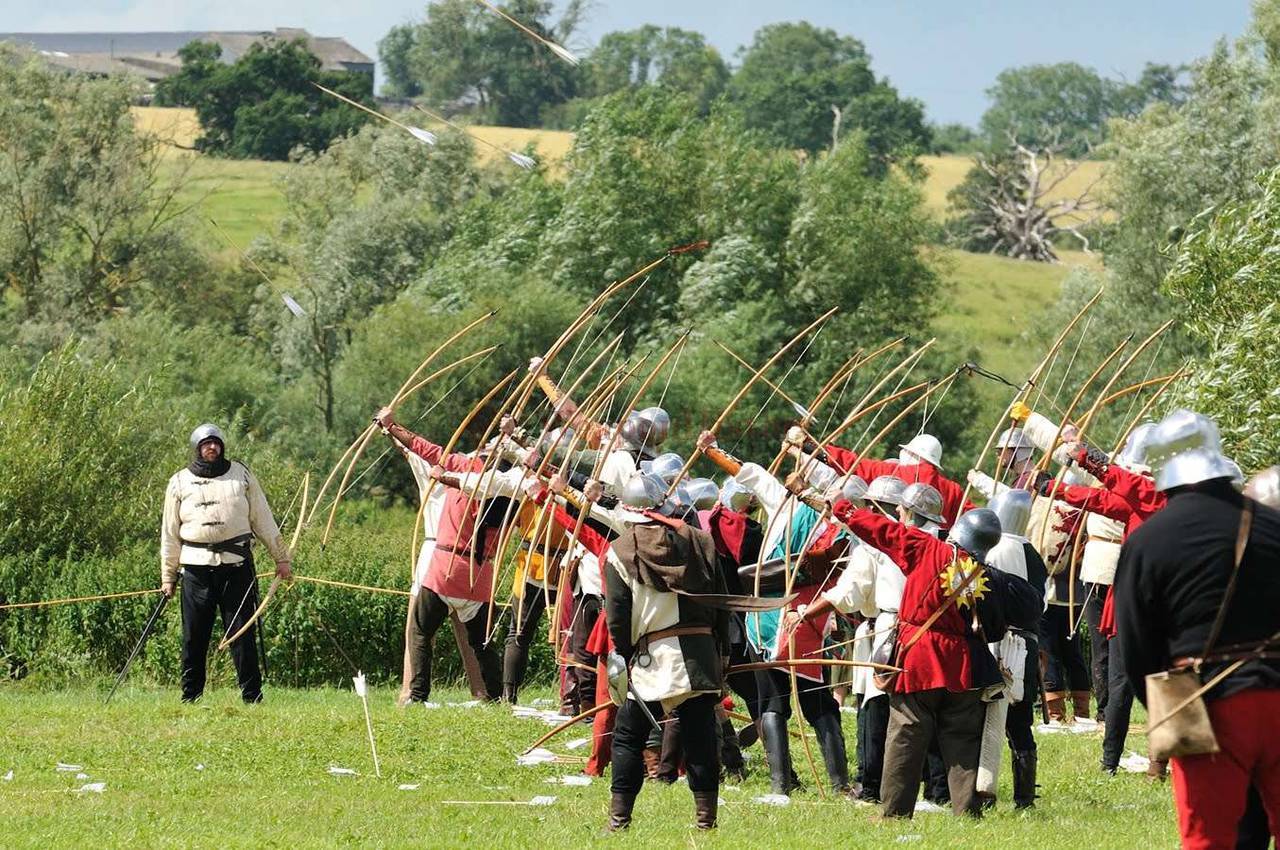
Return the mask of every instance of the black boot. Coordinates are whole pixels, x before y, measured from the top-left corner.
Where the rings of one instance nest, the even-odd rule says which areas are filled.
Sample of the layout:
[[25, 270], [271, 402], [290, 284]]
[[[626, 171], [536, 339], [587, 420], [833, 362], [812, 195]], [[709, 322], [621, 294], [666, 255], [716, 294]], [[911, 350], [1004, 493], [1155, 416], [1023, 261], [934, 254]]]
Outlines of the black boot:
[[718, 808], [718, 790], [698, 791], [693, 792], [695, 804], [696, 825], [699, 830], [707, 830], [715, 828]]
[[827, 713], [816, 718], [813, 726], [832, 789], [838, 793], [848, 792], [849, 788], [848, 764], [845, 741], [843, 737], [839, 713]]
[[745, 778], [746, 772], [745, 763], [741, 750], [737, 734], [731, 720], [726, 717], [719, 724], [719, 749], [721, 756], [721, 763], [725, 774], [739, 781]]
[[769, 765], [772, 794], [789, 794], [793, 787], [791, 782], [792, 768], [786, 719], [778, 712], [764, 712], [760, 718], [760, 724], [766, 756]]
[[519, 686], [513, 683], [504, 683], [502, 687], [502, 700], [507, 703], [514, 705], [518, 705], [518, 694]]
[[1013, 793], [1014, 805], [1016, 809], [1020, 809], [1033, 807], [1036, 796], [1036, 783], [1038, 756], [1036, 751], [1012, 751]]
[[611, 797], [609, 815], [609, 823], [608, 830], [613, 831], [623, 830], [630, 827], [636, 795], [614, 792]]

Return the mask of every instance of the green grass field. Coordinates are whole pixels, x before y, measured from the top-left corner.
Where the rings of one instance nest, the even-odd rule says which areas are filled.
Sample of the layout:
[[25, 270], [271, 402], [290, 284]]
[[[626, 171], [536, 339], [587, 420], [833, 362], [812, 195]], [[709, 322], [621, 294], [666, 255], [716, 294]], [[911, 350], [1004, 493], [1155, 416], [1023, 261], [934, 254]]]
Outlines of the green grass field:
[[[469, 696], [455, 690], [432, 694], [443, 707], [396, 709], [390, 689], [371, 690], [370, 699], [383, 776], [374, 778], [359, 700], [352, 692], [268, 690], [265, 704], [245, 707], [228, 688], [219, 688], [196, 706], [179, 705], [176, 692], [125, 688], [107, 708], [100, 688], [43, 693], [10, 686], [0, 691], [0, 727], [6, 730], [0, 755], [0, 795], [4, 847], [128, 846], [135, 847], [302, 847], [363, 846], [574, 847], [598, 840], [605, 818], [609, 787], [599, 778], [586, 787], [549, 783], [581, 769], [573, 763], [518, 767], [514, 758], [548, 728], [537, 720], [514, 718], [505, 706], [459, 707]], [[812, 790], [797, 794], [785, 809], [752, 802], [769, 789], [758, 744], [750, 752], [756, 767], [745, 783], [723, 788], [719, 830], [709, 835], [692, 830], [692, 801], [686, 787], [648, 784], [640, 798], [632, 831], [609, 840], [619, 847], [706, 847], [907, 845], [932, 848], [1165, 848], [1178, 844], [1169, 791], [1135, 774], [1107, 777], [1097, 769], [1098, 735], [1041, 735], [1041, 800], [1033, 811], [1017, 814], [1005, 803], [979, 823], [923, 813], [910, 822], [875, 823], [875, 808], [821, 798]], [[590, 735], [584, 727], [567, 732], [548, 746], [564, 755], [568, 741]], [[852, 760], [854, 716], [846, 713], [844, 725]], [[507, 805], [553, 795], [551, 806]], [[101, 793], [75, 790], [94, 782], [106, 783]], [[792, 750], [801, 774], [808, 771], [798, 746]], [[330, 766], [356, 770], [359, 775], [330, 775]], [[1007, 801], [1009, 777], [1006, 760], [1001, 794]], [[83, 770], [58, 771], [59, 761]]]

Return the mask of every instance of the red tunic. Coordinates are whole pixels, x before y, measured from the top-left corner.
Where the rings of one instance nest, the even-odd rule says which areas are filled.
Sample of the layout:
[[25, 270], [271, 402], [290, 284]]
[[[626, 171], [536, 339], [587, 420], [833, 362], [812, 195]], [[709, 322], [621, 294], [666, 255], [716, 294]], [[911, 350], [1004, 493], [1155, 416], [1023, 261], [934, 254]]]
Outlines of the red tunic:
[[960, 514], [977, 507], [970, 501], [962, 501], [965, 489], [944, 475], [936, 466], [924, 461], [914, 464], [904, 464], [890, 460], [875, 460], [859, 457], [854, 451], [829, 444], [825, 450], [834, 467], [842, 474], [851, 472], [860, 476], [869, 483], [881, 475], [895, 475], [909, 484], [919, 482], [931, 485], [940, 492], [943, 502], [943, 522], [941, 526], [945, 531]]
[[[840, 500], [833, 508], [834, 514], [860, 538], [892, 559], [907, 576], [900, 607], [898, 640], [905, 645], [942, 604], [948, 593], [939, 576], [955, 561], [955, 549], [922, 530], [906, 526], [865, 509], [858, 509], [848, 500]], [[909, 693], [941, 688], [955, 693], [970, 690], [973, 679], [972, 660], [967, 641], [970, 627], [964, 610], [952, 603], [899, 662], [904, 669], [895, 682], [894, 692]]]
[[[1145, 521], [1164, 506], [1167, 500], [1165, 494], [1156, 489], [1150, 478], [1133, 473], [1112, 463], [1102, 475], [1103, 489], [1078, 486], [1066, 486], [1059, 489], [1057, 498], [1079, 508], [1125, 524], [1125, 539]], [[1114, 584], [1108, 587], [1099, 624], [1099, 633], [1108, 638], [1115, 637]]]
[[[475, 601], [488, 601], [492, 590], [494, 551], [497, 545], [497, 529], [485, 528], [475, 537], [476, 547], [473, 555], [473, 537], [481, 500], [456, 489], [449, 489], [439, 523], [434, 554], [421, 584], [439, 595]], [[485, 466], [481, 459], [458, 453], [443, 456], [443, 448], [414, 434], [409, 449], [430, 464], [438, 465], [451, 472], [481, 472]]]

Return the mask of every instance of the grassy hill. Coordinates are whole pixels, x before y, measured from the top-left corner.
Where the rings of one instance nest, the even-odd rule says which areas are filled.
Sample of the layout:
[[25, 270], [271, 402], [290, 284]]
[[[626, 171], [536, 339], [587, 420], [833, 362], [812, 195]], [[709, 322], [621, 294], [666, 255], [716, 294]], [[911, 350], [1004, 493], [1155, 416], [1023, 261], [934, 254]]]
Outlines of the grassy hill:
[[[942, 339], [976, 348], [983, 366], [1016, 380], [1035, 362], [1035, 353], [1027, 351], [1021, 337], [1030, 318], [1057, 297], [1061, 283], [1074, 265], [1096, 265], [1097, 259], [1077, 252], [1063, 252], [1064, 263], [1057, 265], [1026, 263], [1001, 257], [937, 248], [932, 253], [947, 286], [939, 296], [936, 331]], [[173, 168], [190, 168], [191, 182], [181, 200], [195, 204], [203, 218], [213, 218], [242, 247], [273, 226], [284, 207], [281, 179], [293, 166], [287, 163], [223, 160], [189, 153], [199, 131], [193, 110], [138, 108], [134, 110], [140, 127], [176, 145]], [[522, 150], [530, 144], [550, 163], [562, 161], [572, 145], [572, 133], [501, 127], [476, 126], [469, 128], [481, 138], [508, 149]], [[947, 193], [960, 182], [970, 165], [970, 158], [959, 156], [923, 157], [929, 176], [926, 185], [926, 205], [940, 217], [945, 214]], [[1071, 193], [1097, 177], [1103, 163], [1087, 162], [1059, 188], [1063, 193]], [[207, 224], [209, 244], [217, 250], [226, 250], [224, 243]], [[481, 144], [477, 154], [487, 161], [502, 155]], [[999, 388], [992, 385], [983, 391], [995, 393]]]

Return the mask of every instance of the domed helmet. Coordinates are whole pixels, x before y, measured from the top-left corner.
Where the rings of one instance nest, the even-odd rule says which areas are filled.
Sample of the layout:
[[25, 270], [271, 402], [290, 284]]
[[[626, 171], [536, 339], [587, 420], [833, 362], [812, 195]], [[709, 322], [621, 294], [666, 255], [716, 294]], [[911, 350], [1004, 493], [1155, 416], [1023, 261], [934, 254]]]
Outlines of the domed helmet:
[[753, 505], [755, 497], [751, 491], [733, 478], [729, 477], [725, 479], [719, 494], [720, 504], [729, 509], [741, 513], [746, 513]]
[[843, 476], [827, 488], [827, 499], [834, 499], [843, 498], [860, 506], [864, 504], [868, 494], [868, 486], [865, 480], [859, 476], [854, 474]]
[[1264, 470], [1255, 475], [1244, 488], [1244, 494], [1269, 507], [1280, 510], [1280, 464]]
[[650, 510], [655, 509], [662, 505], [665, 500], [667, 485], [659, 478], [651, 474], [640, 473], [632, 476], [624, 485], [620, 499], [621, 504], [637, 510]]
[[1029, 490], [1009, 489], [997, 495], [990, 500], [987, 507], [996, 514], [1003, 532], [1017, 536], [1024, 536], [1029, 521], [1033, 498]]
[[1220, 478], [1234, 480], [1239, 474], [1239, 469], [1222, 454], [1219, 431], [1212, 419], [1187, 409], [1178, 409], [1166, 416], [1152, 432], [1148, 449], [1148, 458], [1155, 472], [1156, 489], [1161, 491]]
[[931, 485], [921, 482], [909, 484], [902, 492], [901, 499], [901, 505], [910, 511], [936, 523], [945, 522], [942, 516], [943, 500], [939, 491]]
[[1019, 427], [1013, 427], [1005, 430], [1000, 436], [996, 444], [996, 449], [1012, 451], [1013, 463], [1024, 463], [1032, 454], [1034, 445], [1026, 435], [1023, 429]]
[[891, 475], [881, 475], [874, 479], [866, 490], [865, 500], [886, 504], [897, 505], [901, 504], [903, 492], [907, 485], [901, 478]]
[[194, 429], [189, 438], [190, 446], [193, 455], [198, 455], [201, 444], [210, 440], [218, 442], [225, 454], [225, 439], [223, 433], [216, 425], [205, 423]]
[[900, 457], [903, 463], [912, 464], [923, 460], [941, 469], [942, 447], [940, 441], [932, 435], [923, 433], [913, 438], [906, 444], [900, 445], [901, 452]]
[[694, 508], [698, 510], [710, 510], [716, 503], [719, 496], [719, 489], [711, 479], [703, 478], [695, 478], [689, 480], [685, 485], [692, 500]]
[[1148, 453], [1150, 446], [1150, 441], [1156, 429], [1156, 424], [1152, 422], [1145, 422], [1135, 427], [1127, 437], [1124, 447], [1116, 460], [1122, 467], [1130, 471], [1145, 471], [1148, 467]]
[[949, 532], [947, 539], [984, 564], [988, 553], [1001, 539], [1001, 523], [995, 512], [987, 508], [978, 508], [961, 515]]
[[649, 465], [648, 472], [661, 478], [668, 486], [683, 469], [685, 461], [680, 455], [672, 452], [668, 452], [658, 455]]
[[653, 445], [651, 434], [653, 423], [636, 412], [630, 412], [620, 424], [620, 442], [626, 448], [633, 450], [639, 450], [647, 445]]
[[650, 422], [648, 438], [648, 446], [660, 446], [669, 436], [671, 422], [669, 414], [661, 407], [653, 406], [641, 410], [638, 415]]

